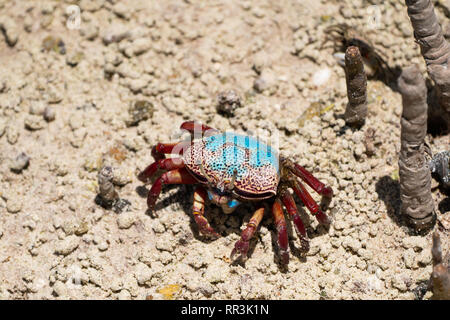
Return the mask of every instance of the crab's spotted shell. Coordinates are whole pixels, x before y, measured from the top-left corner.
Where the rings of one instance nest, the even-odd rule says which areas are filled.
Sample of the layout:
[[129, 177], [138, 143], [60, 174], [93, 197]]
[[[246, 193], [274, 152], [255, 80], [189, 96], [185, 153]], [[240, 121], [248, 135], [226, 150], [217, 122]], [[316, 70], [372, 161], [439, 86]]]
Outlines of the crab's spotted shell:
[[199, 164], [202, 164], [204, 171], [208, 177], [218, 184], [225, 181], [231, 181], [236, 171], [235, 186], [234, 191], [241, 197], [249, 199], [259, 199], [268, 198], [276, 194], [279, 178], [279, 172], [278, 153], [268, 145], [252, 137], [233, 133], [222, 133], [215, 135], [206, 137], [193, 143], [184, 153], [183, 158], [187, 167], [197, 178], [203, 182], [207, 181], [203, 174]]

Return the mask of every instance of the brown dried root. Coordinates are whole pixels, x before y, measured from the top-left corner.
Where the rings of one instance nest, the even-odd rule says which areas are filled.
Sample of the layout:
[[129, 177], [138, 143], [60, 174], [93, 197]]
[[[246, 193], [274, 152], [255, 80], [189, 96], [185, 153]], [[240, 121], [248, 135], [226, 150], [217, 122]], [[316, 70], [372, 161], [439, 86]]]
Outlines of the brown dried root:
[[381, 56], [382, 52], [375, 49], [375, 47], [370, 40], [368, 35], [354, 29], [346, 24], [338, 24], [330, 26], [325, 29], [325, 33], [327, 34], [324, 44], [330, 41], [334, 42], [335, 51], [340, 51], [334, 55], [336, 56], [340, 65], [344, 66], [344, 60], [341, 56], [343, 51], [345, 51], [350, 46], [356, 46], [360, 51], [364, 63], [366, 75], [370, 78], [378, 78], [388, 83], [395, 78], [394, 72], [390, 68], [383, 57]]
[[367, 107], [367, 77], [365, 73], [362, 58], [358, 47], [355, 46], [351, 46], [347, 48], [345, 55], [345, 66], [347, 89], [348, 102], [344, 116], [345, 120], [348, 125], [359, 127], [363, 125], [368, 112]]
[[450, 127], [450, 45], [445, 39], [441, 27], [435, 14], [433, 5], [430, 0], [405, 0], [408, 9], [408, 13], [413, 27], [416, 40], [420, 46], [422, 55], [427, 65], [427, 69], [428, 73], [435, 84], [437, 103], [430, 106], [430, 116], [437, 118], [441, 117], [448, 131]]
[[401, 210], [402, 214], [407, 220], [418, 232], [427, 229], [434, 223], [436, 215], [434, 211], [434, 203], [431, 194], [431, 174], [425, 156], [425, 148], [424, 141], [427, 130], [427, 108], [426, 97], [427, 89], [423, 78], [417, 65], [414, 65], [403, 70], [398, 81], [398, 88], [402, 96], [403, 109], [401, 121], [401, 147], [399, 161], [399, 168], [401, 199], [402, 203]]
[[433, 271], [430, 279], [433, 295], [432, 300], [450, 300], [450, 268], [449, 264], [450, 256], [447, 256], [445, 260], [448, 260], [443, 262], [441, 243], [440, 237], [438, 232], [436, 231], [433, 235], [432, 258], [433, 256]]

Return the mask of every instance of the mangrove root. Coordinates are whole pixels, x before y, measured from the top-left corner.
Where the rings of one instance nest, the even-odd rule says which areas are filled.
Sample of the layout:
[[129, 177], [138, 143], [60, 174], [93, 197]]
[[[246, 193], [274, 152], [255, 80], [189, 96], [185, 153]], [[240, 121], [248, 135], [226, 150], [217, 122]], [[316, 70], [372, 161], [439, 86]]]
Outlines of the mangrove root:
[[449, 262], [450, 258], [449, 254], [443, 261], [443, 259], [440, 236], [437, 231], [433, 235], [432, 258], [433, 256], [433, 270], [430, 281], [433, 294], [432, 299], [435, 300], [450, 300], [450, 273]]
[[430, 116], [437, 119], [444, 124], [446, 130], [450, 130], [450, 45], [445, 38], [434, 10], [433, 3], [429, 0], [406, 0], [407, 10], [409, 16], [414, 30], [414, 35], [416, 40], [420, 46], [421, 52], [427, 65], [427, 70], [429, 75], [435, 84], [435, 94], [437, 103], [430, 105]]
[[422, 231], [428, 228], [434, 223], [436, 216], [434, 209], [434, 203], [431, 194], [431, 175], [425, 155], [425, 146], [424, 141], [427, 130], [427, 108], [426, 97], [427, 89], [423, 78], [417, 65], [403, 69], [398, 81], [398, 87], [402, 97], [403, 110], [401, 121], [401, 147], [399, 159], [399, 168], [401, 199], [402, 203], [401, 210], [402, 214], [411, 225], [418, 231]]
[[346, 77], [348, 102], [344, 116], [346, 123], [351, 126], [359, 127], [363, 125], [368, 112], [367, 105], [367, 79], [362, 58], [358, 47], [354, 46], [351, 46], [346, 49], [345, 58], [345, 69]]

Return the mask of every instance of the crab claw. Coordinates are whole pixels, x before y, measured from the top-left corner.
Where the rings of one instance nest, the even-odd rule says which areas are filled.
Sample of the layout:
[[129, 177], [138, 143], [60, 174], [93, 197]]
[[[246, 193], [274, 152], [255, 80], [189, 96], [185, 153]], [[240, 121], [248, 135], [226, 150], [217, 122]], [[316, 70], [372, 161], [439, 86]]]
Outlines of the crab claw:
[[230, 258], [232, 260], [236, 260], [234, 259], [237, 253], [239, 253], [238, 257], [242, 259], [244, 262], [247, 258], [247, 254], [249, 249], [249, 241], [245, 241], [241, 239], [235, 243], [235, 246], [231, 253]]

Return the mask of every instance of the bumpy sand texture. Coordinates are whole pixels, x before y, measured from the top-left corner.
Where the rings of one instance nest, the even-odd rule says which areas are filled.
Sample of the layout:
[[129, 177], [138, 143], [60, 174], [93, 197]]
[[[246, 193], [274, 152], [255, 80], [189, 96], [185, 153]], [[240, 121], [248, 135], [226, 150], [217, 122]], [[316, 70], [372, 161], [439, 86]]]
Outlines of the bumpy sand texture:
[[[275, 1], [149, 1], [75, 1], [81, 9], [81, 19], [77, 19], [76, 9], [65, 11], [73, 1], [0, 1], [0, 174], [0, 299], [114, 298], [273, 299], [415, 299], [416, 288], [431, 277], [431, 234], [416, 237], [398, 222], [399, 207], [398, 160], [401, 107], [401, 96], [379, 81], [368, 81], [368, 118], [360, 131], [347, 128], [342, 117], [347, 103], [344, 71], [335, 61], [330, 43], [321, 48], [327, 25], [346, 22], [366, 31], [393, 68], [417, 63], [425, 71], [404, 6], [398, 1], [386, 1], [374, 8], [359, 0], [340, 7], [335, 1]], [[193, 186], [165, 187], [156, 207], [157, 218], [146, 214], [145, 193], [135, 175], [152, 161], [149, 148], [157, 142], [175, 141], [178, 126], [185, 120], [198, 120], [221, 130], [231, 129], [240, 132], [279, 132], [279, 149], [333, 187], [335, 195], [328, 212], [334, 220], [328, 233], [311, 217], [306, 217], [312, 248], [305, 258], [294, 251], [300, 244], [289, 222], [292, 258], [287, 271], [278, 264], [275, 232], [269, 214], [264, 218], [261, 229], [251, 244], [250, 256], [245, 265], [231, 265], [228, 256], [252, 212], [252, 205], [245, 205], [228, 217], [216, 207], [208, 206], [207, 217], [223, 237], [211, 243], [199, 237], [191, 213]], [[119, 214], [96, 205], [98, 171], [104, 164], [112, 167], [119, 197], [131, 202], [130, 210]], [[449, 197], [432, 184], [443, 248], [449, 247]], [[224, 112], [217, 108], [217, 96], [233, 89], [242, 99]], [[427, 137], [433, 153], [448, 149], [448, 136]], [[448, 21], [441, 6], [437, 12], [445, 29]]]

